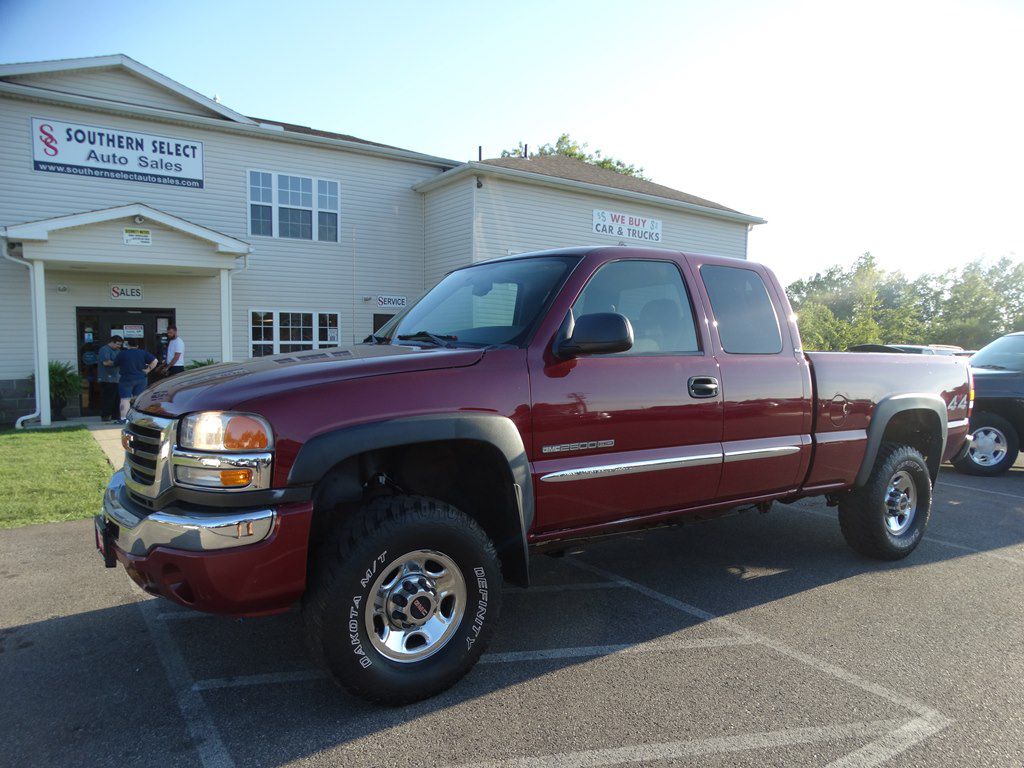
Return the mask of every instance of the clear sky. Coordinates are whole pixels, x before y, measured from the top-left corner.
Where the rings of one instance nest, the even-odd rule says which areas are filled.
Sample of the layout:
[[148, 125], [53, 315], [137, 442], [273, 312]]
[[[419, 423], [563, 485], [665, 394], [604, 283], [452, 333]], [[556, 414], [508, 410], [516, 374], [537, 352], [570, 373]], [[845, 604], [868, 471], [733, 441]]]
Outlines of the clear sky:
[[772, 266], [786, 282], [871, 250], [885, 267], [919, 275], [978, 257], [1024, 257], [1024, 2], [791, 2], [463, 2], [153, 2], [0, 0], [0, 62], [123, 53], [247, 115], [287, 120], [460, 160], [475, 159], [478, 144], [489, 157], [521, 141], [538, 146], [564, 132], [644, 169], [653, 180], [768, 219], [751, 234], [749, 256]]

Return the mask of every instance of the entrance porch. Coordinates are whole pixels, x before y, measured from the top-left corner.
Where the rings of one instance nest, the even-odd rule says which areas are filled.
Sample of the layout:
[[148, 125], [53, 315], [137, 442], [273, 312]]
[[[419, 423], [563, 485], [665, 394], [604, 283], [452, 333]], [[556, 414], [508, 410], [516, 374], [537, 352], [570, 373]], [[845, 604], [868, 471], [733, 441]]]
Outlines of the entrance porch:
[[34, 415], [45, 426], [52, 421], [47, 360], [62, 360], [74, 365], [86, 376], [85, 405], [92, 405], [89, 376], [94, 376], [94, 352], [119, 330], [136, 336], [155, 356], [163, 351], [167, 324], [180, 324], [188, 359], [231, 360], [232, 274], [244, 268], [251, 247], [245, 242], [142, 204], [134, 204], [15, 225], [0, 231], [8, 243], [8, 254], [29, 269], [31, 287], [37, 411]]

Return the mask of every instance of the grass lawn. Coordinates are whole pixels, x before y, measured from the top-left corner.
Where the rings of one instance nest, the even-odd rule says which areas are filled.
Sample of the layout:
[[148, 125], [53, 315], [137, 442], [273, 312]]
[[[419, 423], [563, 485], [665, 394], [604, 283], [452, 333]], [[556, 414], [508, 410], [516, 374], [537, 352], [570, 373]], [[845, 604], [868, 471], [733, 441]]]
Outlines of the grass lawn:
[[111, 474], [111, 468], [99, 446], [84, 426], [51, 430], [0, 430], [0, 529], [39, 523], [65, 521], [90, 517], [99, 511], [105, 486]]

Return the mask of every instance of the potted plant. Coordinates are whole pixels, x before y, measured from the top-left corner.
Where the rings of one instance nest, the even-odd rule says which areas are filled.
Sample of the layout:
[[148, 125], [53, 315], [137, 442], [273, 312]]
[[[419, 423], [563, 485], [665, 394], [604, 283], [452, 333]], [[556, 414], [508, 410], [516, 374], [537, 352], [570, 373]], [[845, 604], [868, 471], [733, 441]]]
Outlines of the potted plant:
[[[50, 387], [51, 418], [55, 421], [67, 420], [62, 412], [70, 399], [80, 394], [83, 381], [81, 376], [72, 364], [62, 361], [50, 361], [48, 366]], [[34, 387], [34, 374], [28, 377]]]

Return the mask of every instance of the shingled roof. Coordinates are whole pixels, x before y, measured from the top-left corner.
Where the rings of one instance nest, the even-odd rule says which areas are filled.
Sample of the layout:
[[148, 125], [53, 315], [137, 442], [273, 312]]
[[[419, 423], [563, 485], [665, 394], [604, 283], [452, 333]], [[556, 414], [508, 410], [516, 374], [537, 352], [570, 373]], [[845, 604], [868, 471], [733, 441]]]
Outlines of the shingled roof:
[[633, 192], [675, 200], [699, 206], [734, 213], [741, 213], [717, 203], [659, 184], [618, 173], [565, 155], [545, 155], [526, 158], [520, 157], [508, 157], [485, 159], [482, 163], [541, 175], [615, 188]]
[[326, 131], [306, 126], [268, 119], [249, 116], [249, 118], [263, 124], [273, 125], [281, 127], [284, 131], [352, 142], [373, 146], [391, 149], [401, 149], [405, 151], [410, 151], [395, 146], [367, 140], [350, 135]]

